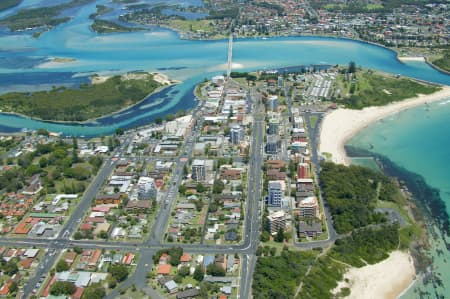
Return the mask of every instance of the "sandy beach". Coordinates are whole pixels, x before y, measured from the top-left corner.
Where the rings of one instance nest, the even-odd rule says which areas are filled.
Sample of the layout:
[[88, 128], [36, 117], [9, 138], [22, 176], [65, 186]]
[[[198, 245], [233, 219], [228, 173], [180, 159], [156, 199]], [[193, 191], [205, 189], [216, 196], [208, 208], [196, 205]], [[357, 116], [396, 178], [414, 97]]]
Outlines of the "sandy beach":
[[397, 58], [401, 61], [417, 61], [424, 62], [426, 61], [425, 57], [421, 56], [400, 56]]
[[381, 262], [373, 265], [368, 265], [361, 268], [351, 268], [344, 274], [344, 278], [349, 282], [343, 281], [339, 282], [338, 287], [333, 290], [333, 293], [338, 293], [341, 288], [347, 287], [351, 289], [350, 296], [345, 298], [354, 299], [358, 299], [362, 298], [367, 299], [395, 299], [411, 284], [415, 277], [415, 270], [412, 257], [407, 253], [400, 251], [393, 251], [388, 258]]
[[349, 160], [345, 152], [344, 145], [355, 135], [361, 130], [369, 125], [386, 117], [407, 109], [417, 106], [445, 99], [450, 97], [450, 86], [444, 86], [442, 90], [430, 95], [421, 95], [417, 97], [404, 100], [400, 102], [396, 102], [382, 107], [371, 107], [358, 110], [344, 109], [340, 108], [329, 113], [325, 116], [321, 128], [319, 150], [322, 153], [330, 153], [332, 161], [335, 163], [349, 165]]

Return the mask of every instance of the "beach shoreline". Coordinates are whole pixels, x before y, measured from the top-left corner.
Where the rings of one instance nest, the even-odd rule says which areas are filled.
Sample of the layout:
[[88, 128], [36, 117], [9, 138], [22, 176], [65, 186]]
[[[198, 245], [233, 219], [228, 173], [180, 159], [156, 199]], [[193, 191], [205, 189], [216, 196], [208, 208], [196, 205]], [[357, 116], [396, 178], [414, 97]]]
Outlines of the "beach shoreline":
[[353, 299], [363, 298], [370, 299], [379, 299], [377, 298], [392, 299], [398, 298], [403, 294], [405, 290], [409, 288], [416, 278], [416, 274], [413, 259], [410, 253], [397, 250], [390, 253], [388, 258], [378, 263], [358, 268], [350, 267], [344, 275], [345, 280], [339, 282], [338, 285], [332, 292], [336, 294], [343, 288], [350, 288], [350, 295], [346, 298]]
[[360, 110], [356, 110], [340, 108], [332, 111], [325, 116], [321, 125], [319, 145], [319, 152], [331, 154], [331, 160], [335, 163], [340, 164], [349, 165], [350, 161], [347, 155], [344, 147], [346, 143], [363, 129], [376, 122], [382, 119], [408, 109], [429, 103], [444, 100], [450, 97], [450, 86], [443, 86], [441, 90], [429, 95], [420, 95], [416, 97], [397, 102], [392, 103], [388, 105], [380, 107], [370, 107]]

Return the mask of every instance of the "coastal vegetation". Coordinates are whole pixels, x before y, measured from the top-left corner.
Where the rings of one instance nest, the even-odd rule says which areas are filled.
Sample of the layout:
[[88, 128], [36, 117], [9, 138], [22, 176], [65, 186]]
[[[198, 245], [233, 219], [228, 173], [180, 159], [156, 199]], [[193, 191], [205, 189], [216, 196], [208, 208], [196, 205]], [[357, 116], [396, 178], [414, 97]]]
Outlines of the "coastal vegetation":
[[363, 71], [359, 70], [351, 71], [349, 66], [349, 70], [343, 70], [337, 83], [341, 93], [336, 96], [336, 103], [343, 104], [346, 108], [355, 109], [361, 109], [372, 106], [383, 106], [391, 103], [418, 96], [420, 94], [430, 94], [442, 89], [437, 86], [416, 81], [412, 79], [384, 74], [376, 73], [370, 70]]
[[382, 225], [375, 228], [366, 228], [354, 231], [350, 235], [337, 240], [330, 250], [325, 253], [319, 254], [315, 251], [290, 251], [284, 248], [279, 256], [266, 255], [258, 258], [252, 285], [254, 298], [294, 298], [296, 293], [300, 286], [299, 298], [336, 298], [331, 292], [343, 278], [345, 271], [350, 267], [361, 267], [379, 262], [387, 258], [390, 252], [398, 247], [399, 239], [399, 227], [395, 225]]
[[294, 296], [296, 287], [304, 278], [308, 268], [313, 264], [316, 255], [312, 252], [296, 252], [285, 250], [283, 250], [280, 256], [271, 256], [259, 257], [257, 262], [252, 284], [253, 294], [254, 298], [293, 298]]
[[67, 9], [77, 7], [94, 1], [92, 0], [74, 0], [67, 3], [54, 6], [46, 7], [42, 7], [27, 9], [22, 9], [17, 13], [4, 19], [0, 20], [0, 26], [7, 26], [10, 30], [14, 31], [23, 30], [31, 28], [45, 27], [50, 28], [57, 26], [59, 24], [66, 22], [71, 19], [68, 17], [58, 17], [62, 12]]
[[113, 11], [114, 9], [110, 7], [103, 5], [97, 5], [96, 7], [97, 11], [89, 16], [90, 19], [95, 19], [97, 17]]
[[19, 113], [32, 117], [46, 120], [65, 121], [83, 121], [112, 113], [126, 107], [137, 103], [156, 90], [161, 85], [153, 79], [153, 75], [146, 73], [140, 73], [133, 76], [115, 76], [108, 79], [104, 82], [96, 84], [82, 84], [78, 89], [61, 87], [53, 89], [49, 91], [41, 91], [29, 93], [18, 93], [16, 92], [0, 95], [0, 109], [5, 112]]
[[0, 3], [0, 12], [16, 6], [20, 4], [22, 0], [2, 0]]
[[449, 71], [450, 73], [450, 48], [448, 48], [444, 50], [442, 54], [442, 57], [433, 61], [433, 64], [442, 69], [442, 70]]
[[354, 229], [363, 227], [372, 224], [382, 223], [386, 220], [383, 215], [374, 211], [377, 200], [390, 201], [395, 201], [399, 191], [392, 179], [379, 172], [374, 171], [368, 168], [357, 166], [352, 166], [348, 167], [328, 162], [322, 164], [320, 175], [321, 179], [321, 186], [331, 212], [335, 229], [339, 233], [348, 233]]
[[109, 21], [105, 20], [95, 19], [92, 25], [91, 26], [92, 30], [98, 33], [104, 33], [125, 32], [131, 32], [141, 30], [138, 28], [134, 28], [123, 26], [114, 22]]
[[[279, 256], [267, 253], [263, 250], [259, 250], [260, 254], [256, 266], [252, 288], [256, 298], [339, 298], [350, 295], [351, 290], [346, 287], [336, 290], [338, 283], [344, 279], [345, 272], [352, 267], [358, 268], [378, 263], [386, 259], [392, 251], [399, 249], [409, 249], [415, 246], [422, 236], [422, 231], [411, 218], [404, 208], [409, 205], [407, 199], [401, 194], [399, 186], [393, 179], [379, 172], [359, 166], [346, 166], [329, 163], [324, 163], [320, 174], [323, 191], [333, 217], [335, 228], [340, 234], [336, 241], [328, 250], [324, 251], [320, 248], [310, 251], [288, 251], [288, 246], [284, 248]], [[404, 220], [400, 223], [374, 211], [378, 206], [397, 211]]]

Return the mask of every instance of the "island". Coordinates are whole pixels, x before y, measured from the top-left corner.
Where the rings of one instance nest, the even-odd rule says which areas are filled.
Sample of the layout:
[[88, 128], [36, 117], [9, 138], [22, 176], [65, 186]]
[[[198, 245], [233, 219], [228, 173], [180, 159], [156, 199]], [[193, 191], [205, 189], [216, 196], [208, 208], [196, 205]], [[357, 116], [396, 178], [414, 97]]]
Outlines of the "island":
[[109, 21], [105, 20], [95, 19], [92, 24], [91, 27], [92, 30], [98, 33], [104, 33], [125, 32], [130, 32], [142, 30], [141, 28], [133, 27], [129, 27], [123, 26], [114, 22]]
[[150, 94], [162, 87], [166, 86], [172, 82], [163, 75], [143, 72], [136, 72], [119, 76], [105, 77], [95, 76], [91, 79], [94, 84], [82, 84], [77, 88], [55, 87], [51, 90], [47, 91], [40, 91], [28, 93], [18, 93], [16, 92], [0, 95], [0, 109], [4, 112], [16, 113], [39, 119], [55, 121], [84, 121], [104, 116], [140, 102]]
[[23, 1], [21, 0], [2, 0], [4, 1], [0, 2], [0, 12], [14, 7], [18, 5]]
[[74, 0], [67, 3], [54, 6], [23, 9], [15, 14], [0, 20], [0, 26], [7, 26], [11, 31], [27, 30], [39, 28], [43, 28], [47, 30], [53, 28], [59, 24], [67, 22], [71, 17], [58, 17], [64, 10], [81, 6], [93, 2], [93, 0]]

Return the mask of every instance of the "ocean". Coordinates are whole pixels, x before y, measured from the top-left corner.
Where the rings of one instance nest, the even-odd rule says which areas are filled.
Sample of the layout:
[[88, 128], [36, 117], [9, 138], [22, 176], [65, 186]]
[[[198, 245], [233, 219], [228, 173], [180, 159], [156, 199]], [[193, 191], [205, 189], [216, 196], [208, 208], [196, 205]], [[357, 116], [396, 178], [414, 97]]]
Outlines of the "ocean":
[[431, 250], [429, 254], [433, 261], [434, 284], [430, 278], [426, 284], [420, 278], [401, 298], [441, 298], [450, 298], [450, 253], [447, 246], [445, 230], [448, 226], [450, 210], [450, 171], [448, 165], [450, 165], [450, 98], [439, 102], [427, 104], [395, 114], [376, 123], [363, 130], [348, 143], [349, 146], [371, 152], [385, 163], [387, 172], [398, 177], [407, 183], [417, 199], [425, 203], [428, 207], [433, 218], [438, 223], [432, 228], [435, 233], [431, 235]]

